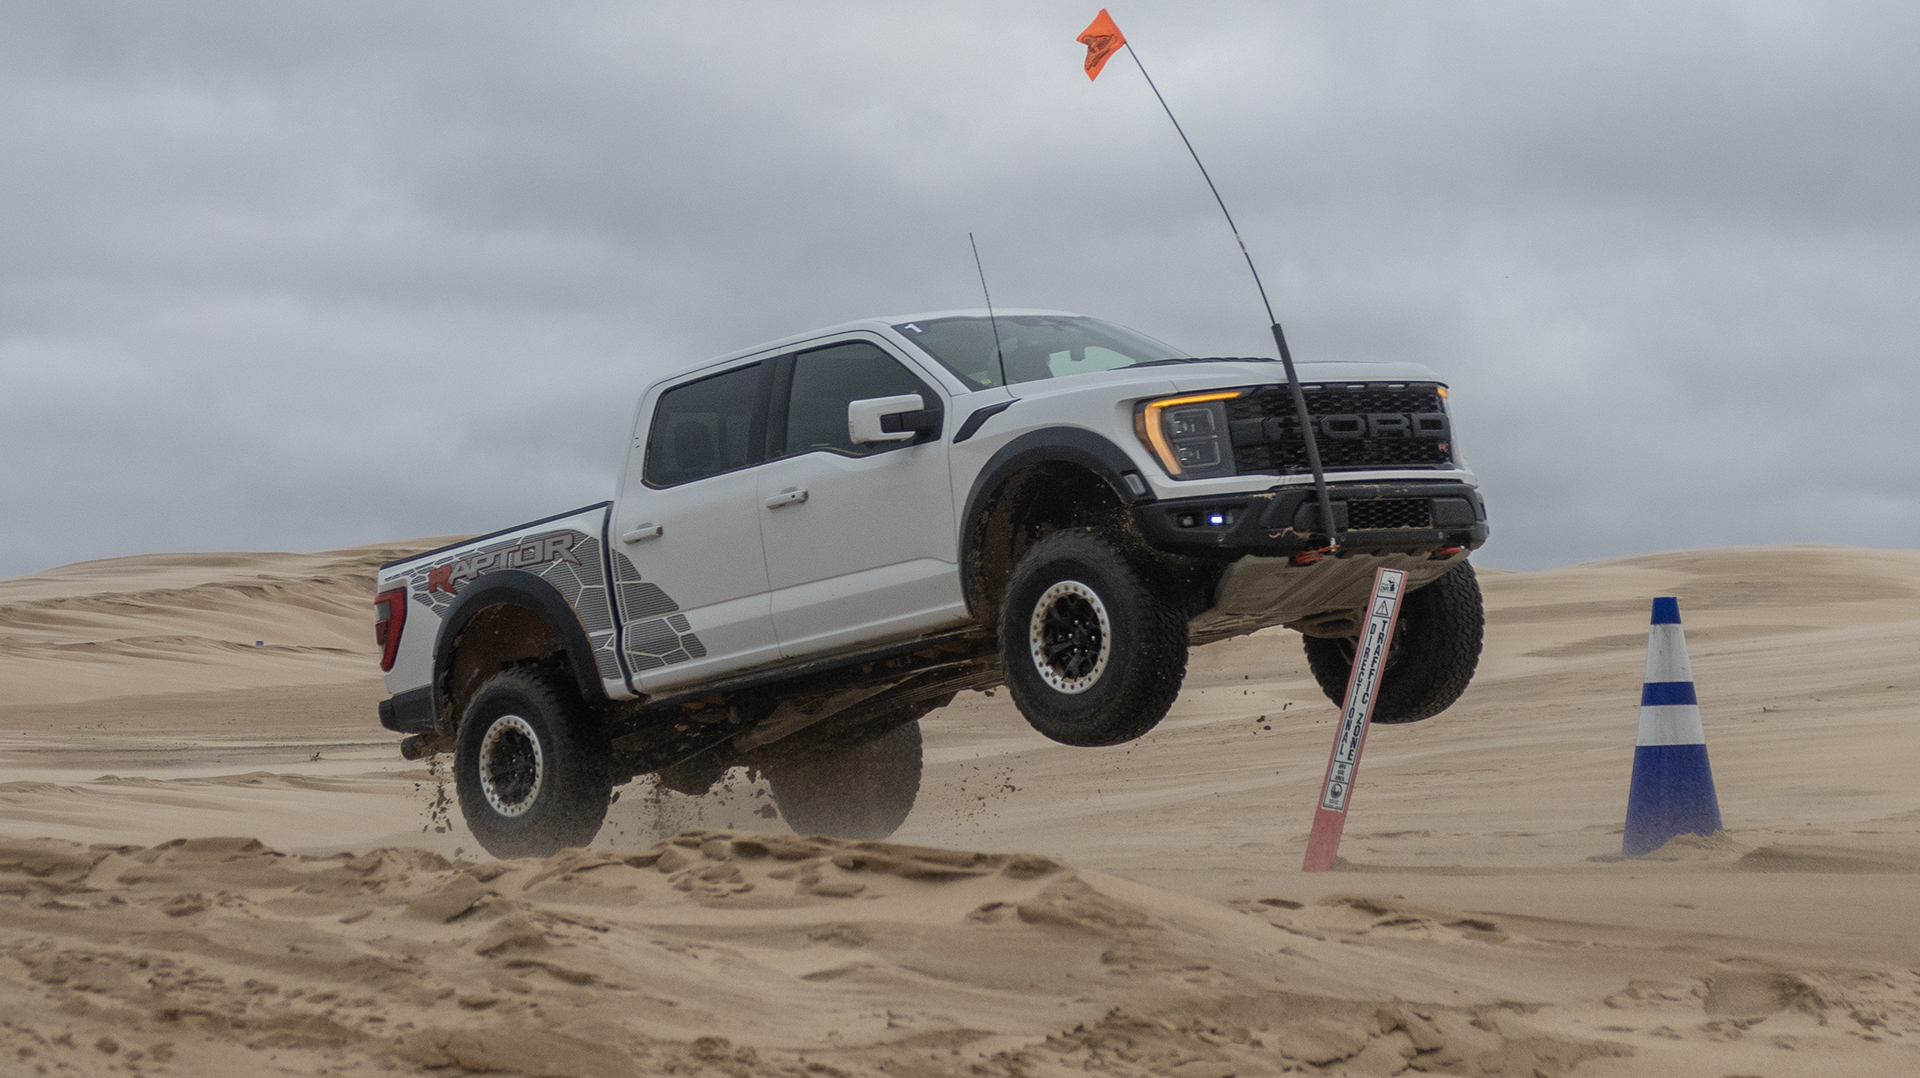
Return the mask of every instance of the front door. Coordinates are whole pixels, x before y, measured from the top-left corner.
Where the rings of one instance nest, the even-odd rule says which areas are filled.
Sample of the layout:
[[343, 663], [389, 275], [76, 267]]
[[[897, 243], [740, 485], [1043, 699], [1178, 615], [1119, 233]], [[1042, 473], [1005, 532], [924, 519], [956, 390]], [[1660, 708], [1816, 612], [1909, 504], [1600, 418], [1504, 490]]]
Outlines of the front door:
[[776, 660], [780, 654], [770, 615], [768, 579], [760, 530], [756, 465], [764, 456], [764, 403], [770, 365], [756, 363], [667, 388], [656, 398], [644, 442], [633, 446], [612, 527], [615, 592], [620, 612], [622, 652], [642, 691], [650, 692]]
[[960, 584], [945, 431], [919, 443], [852, 443], [847, 410], [850, 401], [917, 393], [927, 408], [945, 411], [945, 398], [927, 379], [874, 342], [855, 339], [804, 352], [783, 360], [770, 408], [769, 439], [773, 459], [757, 468], [760, 520], [772, 596], [772, 616], [783, 656], [794, 657], [895, 638], [966, 620]]

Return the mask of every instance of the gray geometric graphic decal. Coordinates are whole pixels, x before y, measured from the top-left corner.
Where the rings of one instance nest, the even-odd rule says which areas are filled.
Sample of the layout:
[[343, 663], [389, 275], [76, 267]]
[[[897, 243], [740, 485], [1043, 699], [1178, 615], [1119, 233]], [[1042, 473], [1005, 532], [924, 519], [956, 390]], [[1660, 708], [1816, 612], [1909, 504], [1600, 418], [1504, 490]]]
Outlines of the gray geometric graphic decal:
[[703, 657], [707, 652], [676, 603], [655, 584], [642, 580], [637, 569], [623, 552], [616, 551], [613, 557], [616, 587], [622, 615], [626, 623], [625, 650], [629, 665], [636, 673]]
[[531, 572], [553, 584], [579, 618], [593, 650], [596, 667], [603, 680], [622, 680], [616, 652], [612, 608], [599, 571], [601, 548], [598, 538], [574, 529], [561, 529], [498, 541], [474, 550], [455, 552], [410, 575], [412, 593], [443, 619], [464, 584], [495, 571], [514, 568]]

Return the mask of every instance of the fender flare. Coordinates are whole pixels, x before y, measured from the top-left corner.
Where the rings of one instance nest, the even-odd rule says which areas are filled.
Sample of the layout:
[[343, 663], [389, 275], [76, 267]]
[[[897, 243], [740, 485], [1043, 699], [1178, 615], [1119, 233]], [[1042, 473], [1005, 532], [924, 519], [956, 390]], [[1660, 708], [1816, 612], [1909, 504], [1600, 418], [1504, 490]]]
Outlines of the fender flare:
[[491, 607], [508, 605], [520, 607], [542, 617], [561, 640], [583, 700], [594, 702], [605, 699], [605, 691], [598, 679], [598, 668], [584, 628], [577, 614], [551, 583], [527, 571], [508, 569], [487, 573], [465, 587], [442, 620], [434, 647], [432, 688], [434, 716], [441, 715], [447, 702], [443, 686], [456, 640], [475, 616]]
[[[1104, 436], [1082, 427], [1055, 426], [1032, 430], [1013, 439], [994, 453], [976, 475], [962, 514], [958, 554], [963, 595], [971, 608], [975, 538], [979, 530], [979, 518], [991, 496], [999, 491], [1013, 475], [1026, 468], [1049, 463], [1065, 463], [1079, 466], [1103, 480], [1124, 506], [1156, 500], [1139, 475], [1140, 468], [1126, 453]], [[1131, 475], [1143, 493], [1135, 494], [1126, 480]]]

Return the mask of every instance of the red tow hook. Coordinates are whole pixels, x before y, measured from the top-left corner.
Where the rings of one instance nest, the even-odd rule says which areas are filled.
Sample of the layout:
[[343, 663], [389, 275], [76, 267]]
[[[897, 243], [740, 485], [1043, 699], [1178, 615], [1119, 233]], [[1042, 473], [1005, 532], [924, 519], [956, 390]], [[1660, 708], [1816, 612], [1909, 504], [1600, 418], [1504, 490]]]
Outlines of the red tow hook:
[[1307, 551], [1291, 556], [1288, 564], [1295, 566], [1308, 566], [1322, 561], [1336, 547], [1329, 546]]
[[1465, 548], [1456, 545], [1438, 549], [1430, 556], [1429, 560], [1444, 560], [1460, 553]]

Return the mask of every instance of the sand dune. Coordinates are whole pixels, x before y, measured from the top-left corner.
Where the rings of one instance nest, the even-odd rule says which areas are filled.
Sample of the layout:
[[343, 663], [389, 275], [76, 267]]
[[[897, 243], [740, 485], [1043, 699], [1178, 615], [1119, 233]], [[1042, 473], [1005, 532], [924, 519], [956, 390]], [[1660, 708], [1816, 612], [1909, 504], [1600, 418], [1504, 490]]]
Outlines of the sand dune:
[[440, 542], [428, 539], [415, 544], [372, 546], [309, 555], [269, 554], [153, 555], [88, 562], [0, 581], [0, 700], [8, 705], [62, 703], [135, 694], [378, 680], [366, 660], [371, 648], [371, 589], [377, 565]]
[[[736, 1075], [869, 1072], [1232, 1074], [1339, 1063], [1368, 1074], [1405, 1068], [1562, 1073], [1581, 1060], [1627, 1056], [1629, 1048], [1602, 1037], [1565, 1037], [1534, 1027], [1520, 1003], [1406, 1003], [1369, 983], [1398, 981], [1422, 998], [1469, 995], [1477, 978], [1412, 965], [1386, 949], [1351, 950], [1344, 942], [1374, 932], [1439, 935], [1466, 947], [1524, 946], [1487, 920], [1349, 896], [1291, 911], [1270, 901], [1220, 905], [1075, 871], [1042, 857], [725, 833], [690, 833], [641, 853], [575, 852], [543, 862], [454, 863], [417, 848], [291, 858], [246, 839], [184, 839], [149, 849], [88, 849], [49, 841], [14, 843], [0, 852], [0, 886], [25, 898], [13, 925], [49, 943], [16, 952], [16, 990], [40, 1006], [13, 1011], [9, 1028], [50, 1058], [64, 1058], [58, 1036], [155, 1057], [186, 1073], [204, 1073], [248, 1052], [273, 1052], [279, 1066], [344, 1068], [360, 1063], [606, 1076], [715, 1070]], [[1813, 1019], [1842, 1003], [1824, 983], [1781, 1003], [1768, 999], [1735, 1009], [1772, 1014], [1802, 1002]], [[107, 942], [128, 937], [165, 943], [131, 948]]]
[[[1338, 872], [1297, 872], [1335, 711], [1313, 687], [1292, 634], [1273, 632], [1201, 648], [1176, 711], [1147, 738], [1109, 750], [1068, 750], [1033, 735], [1000, 695], [971, 694], [927, 720], [928, 766], [921, 802], [892, 846], [787, 836], [763, 788], [741, 773], [701, 800], [635, 784], [624, 789], [595, 848], [542, 861], [488, 862], [446, 807], [440, 769], [402, 763], [376, 720], [368, 580], [398, 545], [311, 555], [244, 554], [116, 559], [0, 582], [0, 829], [0, 1030], [0, 1073], [236, 1075], [376, 1071], [545, 1075], [1164, 1075], [1217, 1078], [1232, 1074], [1905, 1075], [1920, 1073], [1920, 686], [1920, 552], [1787, 547], [1685, 552], [1522, 574], [1486, 572], [1490, 638], [1479, 676], [1463, 702], [1434, 721], [1373, 731]], [[1618, 860], [1649, 601], [1658, 594], [1680, 596], [1728, 831]]]

